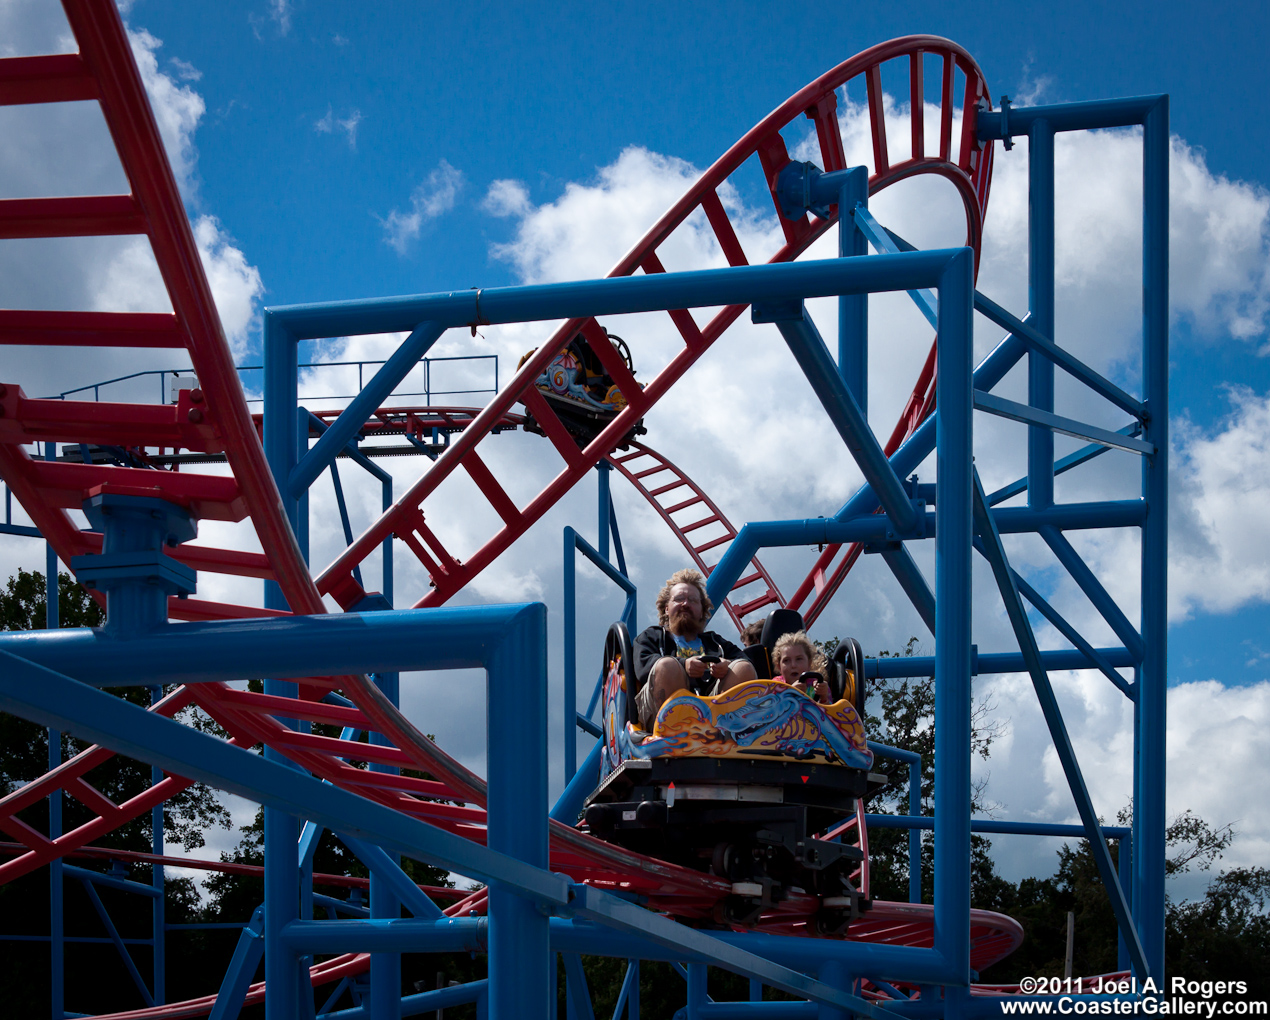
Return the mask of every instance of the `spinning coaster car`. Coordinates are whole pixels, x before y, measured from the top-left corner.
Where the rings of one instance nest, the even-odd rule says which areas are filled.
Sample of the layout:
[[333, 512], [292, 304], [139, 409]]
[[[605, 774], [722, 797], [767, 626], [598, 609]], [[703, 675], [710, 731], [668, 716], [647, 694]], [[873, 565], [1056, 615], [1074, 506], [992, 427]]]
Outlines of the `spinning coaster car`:
[[[822, 900], [811, 927], [821, 935], [839, 934], [868, 907], [867, 893], [851, 881], [865, 855], [858, 847], [817, 836], [857, 812], [857, 803], [886, 783], [886, 777], [870, 773], [873, 757], [866, 744], [863, 723], [863, 661], [858, 641], [843, 641], [826, 678], [836, 701], [824, 706], [778, 678], [747, 681], [715, 697], [676, 692], [661, 706], [651, 733], [641, 730], [634, 707], [636, 687], [632, 646], [625, 624], [612, 624], [604, 651], [603, 746], [599, 786], [586, 803], [584, 822], [591, 834], [639, 853], [712, 873], [732, 882], [732, 892], [716, 911], [716, 922], [747, 926], [790, 892], [812, 892]], [[746, 650], [760, 677], [770, 676], [770, 644], [786, 629], [803, 629], [798, 613], [777, 609], [769, 619], [764, 643]]]
[[[584, 335], [580, 331], [565, 345], [535, 382], [536, 387], [553, 408], [568, 431], [586, 445], [628, 404]], [[621, 356], [631, 373], [635, 373], [630, 350], [623, 339], [597, 327]], [[622, 439], [622, 447], [646, 432], [641, 419]], [[526, 414], [524, 429], [542, 433], [531, 414]], [[518, 361], [517, 370], [537, 351], [534, 347]]]

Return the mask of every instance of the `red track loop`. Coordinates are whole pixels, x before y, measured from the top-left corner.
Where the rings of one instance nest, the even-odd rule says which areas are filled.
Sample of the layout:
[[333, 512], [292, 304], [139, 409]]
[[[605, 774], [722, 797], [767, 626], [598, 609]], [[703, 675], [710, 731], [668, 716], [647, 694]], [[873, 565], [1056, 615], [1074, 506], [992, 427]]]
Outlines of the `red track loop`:
[[[683, 346], [647, 386], [639, 386], [594, 319], [570, 319], [526, 362], [510, 383], [406, 494], [317, 577], [318, 588], [348, 609], [365, 595], [352, 571], [392, 534], [403, 540], [426, 567], [432, 587], [414, 605], [442, 605], [512, 544], [599, 461], [615, 449], [630, 430], [742, 313], [744, 305], [724, 307], [703, 327], [687, 309], [669, 312]], [[974, 60], [953, 42], [933, 36], [912, 36], [877, 46], [843, 63], [786, 101], [728, 151], [607, 275], [617, 276], [665, 271], [657, 250], [696, 210], [702, 210], [731, 265], [791, 261], [834, 224], [836, 207], [825, 220], [809, 215], [798, 221], [780, 219], [786, 242], [774, 252], [745, 252], [719, 198], [718, 189], [750, 158], [757, 155], [773, 198], [777, 174], [790, 160], [781, 132], [805, 114], [815, 122], [825, 170], [841, 169], [845, 159], [837, 115], [837, 89], [856, 77], [866, 77], [875, 167], [870, 182], [871, 192], [915, 174], [934, 173], [955, 183], [966, 207], [967, 243], [978, 251], [991, 173], [992, 148], [980, 148], [974, 133], [979, 102], [989, 103], [987, 86]], [[581, 451], [534, 384], [556, 353], [580, 331], [629, 405]], [[475, 452], [478, 444], [518, 402], [530, 410], [562, 459], [560, 472], [524, 507], [516, 505]], [[425, 522], [425, 502], [460, 467], [470, 475], [503, 523], [496, 533], [466, 559], [447, 546], [444, 527], [435, 526], [447, 508], [428, 504]], [[913, 121], [910, 159], [891, 165], [881, 93], [881, 66], [889, 60], [908, 58]], [[923, 58], [927, 53], [943, 58], [939, 148], [933, 155], [925, 152]], [[953, 154], [955, 70], [965, 75], [961, 137]], [[924, 388], [912, 400], [920, 410], [929, 400]]]

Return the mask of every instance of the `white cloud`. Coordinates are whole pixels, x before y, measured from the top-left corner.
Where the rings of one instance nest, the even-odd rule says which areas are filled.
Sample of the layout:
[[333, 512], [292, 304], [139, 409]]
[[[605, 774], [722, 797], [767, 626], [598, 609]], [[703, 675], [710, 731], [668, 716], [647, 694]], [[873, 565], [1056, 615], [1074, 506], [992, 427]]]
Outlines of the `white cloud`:
[[291, 28], [292, 8], [291, 0], [269, 0], [269, 17], [277, 25], [279, 34], [284, 36], [288, 34]]
[[520, 181], [501, 179], [492, 182], [481, 207], [497, 217], [525, 217], [532, 209], [527, 189]]
[[193, 174], [197, 157], [193, 142], [193, 135], [205, 111], [205, 102], [191, 87], [179, 85], [158, 69], [157, 51], [163, 43], [144, 29], [129, 30], [129, 37], [135, 58], [152, 105], [167, 154], [179, 187], [188, 200], [194, 186]]
[[1270, 601], [1270, 536], [1267, 532], [1265, 510], [1270, 500], [1270, 395], [1259, 395], [1244, 387], [1231, 387], [1232, 412], [1217, 428], [1206, 431], [1185, 420], [1178, 423], [1177, 450], [1172, 469], [1170, 584], [1171, 618], [1183, 619], [1197, 612], [1228, 612], [1248, 603]]
[[[1166, 812], [1171, 819], [1190, 808], [1214, 827], [1232, 823], [1237, 837], [1222, 859], [1221, 867], [1263, 865], [1270, 850], [1270, 806], [1261, 798], [1247, 798], [1245, 789], [1229, 781], [1230, 775], [1265, 776], [1265, 762], [1270, 756], [1270, 682], [1246, 687], [1228, 687], [1216, 680], [1177, 685], [1168, 691]], [[1027, 676], [1015, 675], [979, 681], [997, 704], [996, 716], [1004, 727], [983, 770], [991, 774], [987, 797], [1001, 804], [997, 818], [1079, 824], [1074, 802]], [[1117, 812], [1131, 801], [1133, 705], [1099, 674], [1059, 673], [1051, 676], [1094, 808], [1107, 824], [1116, 824]], [[994, 852], [1011, 878], [1053, 870], [1053, 841], [1014, 836], [994, 836]], [[1171, 882], [1171, 895], [1184, 897], [1200, 894], [1211, 876], [1199, 873]]]
[[315, 130], [319, 133], [331, 134], [337, 131], [341, 131], [346, 135], [350, 148], [355, 149], [357, 128], [363, 118], [359, 109], [353, 109], [347, 118], [335, 118], [332, 108], [328, 103], [328, 109], [325, 115], [314, 123]]
[[177, 77], [184, 81], [200, 81], [204, 74], [190, 63], [177, 57], [169, 57], [168, 62], [172, 65], [175, 70]]
[[404, 255], [411, 242], [418, 237], [425, 223], [438, 217], [453, 208], [458, 194], [464, 183], [463, 174], [443, 158], [425, 180], [414, 189], [410, 199], [410, 210], [404, 213], [396, 209], [392, 210], [383, 222], [386, 242], [400, 254]]

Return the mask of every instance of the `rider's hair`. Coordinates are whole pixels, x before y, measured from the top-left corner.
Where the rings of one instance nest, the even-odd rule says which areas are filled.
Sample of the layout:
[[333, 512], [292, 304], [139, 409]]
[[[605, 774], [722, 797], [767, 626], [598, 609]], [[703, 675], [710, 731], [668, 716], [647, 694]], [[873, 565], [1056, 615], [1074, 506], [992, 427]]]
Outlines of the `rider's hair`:
[[822, 653], [811, 640], [805, 630], [783, 633], [777, 640], [772, 651], [772, 663], [774, 671], [779, 674], [782, 660], [785, 651], [792, 647], [800, 647], [807, 656], [809, 665], [806, 669], [826, 675], [827, 661]]
[[707, 594], [705, 580], [699, 571], [691, 568], [686, 568], [677, 571], [666, 581], [655, 601], [660, 626], [667, 627], [669, 623], [668, 609], [672, 590], [677, 584], [686, 583], [694, 585], [699, 591], [702, 602], [702, 622], [708, 621], [714, 608]]

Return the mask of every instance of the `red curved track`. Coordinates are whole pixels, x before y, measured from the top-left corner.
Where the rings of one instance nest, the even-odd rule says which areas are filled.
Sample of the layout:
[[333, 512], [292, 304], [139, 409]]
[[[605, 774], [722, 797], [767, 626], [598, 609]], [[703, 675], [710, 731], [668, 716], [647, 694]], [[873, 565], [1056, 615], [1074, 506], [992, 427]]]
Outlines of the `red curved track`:
[[[601, 459], [744, 310], [740, 305], [721, 310], [702, 328], [687, 311], [671, 313], [684, 347], [645, 388], [637, 386], [593, 321], [570, 321], [475, 418], [407, 496], [314, 582], [291, 532], [239, 384], [185, 212], [113, 0], [63, 0], [80, 53], [0, 60], [0, 105], [95, 100], [100, 104], [131, 188], [128, 195], [0, 200], [0, 238], [133, 234], [147, 237], [170, 297], [171, 314], [0, 310], [0, 343], [57, 346], [167, 347], [187, 350], [202, 387], [169, 407], [27, 400], [14, 380], [4, 380], [0, 395], [0, 473], [63, 561], [100, 550], [101, 536], [82, 533], [67, 513], [92, 492], [160, 495], [209, 520], [251, 520], [262, 554], [186, 546], [176, 556], [200, 570], [274, 579], [297, 614], [323, 613], [322, 593], [331, 593], [346, 607], [359, 597], [352, 566], [393, 532], [422, 552], [437, 587], [418, 604], [439, 605], [460, 589]], [[834, 218], [782, 222], [786, 243], [774, 253], [744, 253], [718, 197], [718, 189], [748, 158], [757, 156], [770, 183], [789, 157], [779, 131], [804, 114], [815, 122], [826, 171], [844, 166], [834, 91], [850, 79], [865, 76], [874, 138], [873, 191], [915, 173], [934, 173], [954, 181], [967, 206], [968, 242], [978, 249], [992, 155], [974, 144], [975, 110], [988, 93], [977, 67], [959, 46], [934, 37], [911, 37], [874, 48], [844, 63], [791, 98], [728, 151], [612, 272], [663, 272], [656, 250], [696, 209], [702, 209], [730, 263], [791, 260], [831, 226]], [[306, 680], [300, 704], [211, 684], [175, 691], [153, 710], [170, 715], [195, 703], [223, 725], [240, 745], [268, 743], [320, 777], [451, 831], [482, 839], [486, 785], [430, 742], [363, 676]], [[80, 847], [182, 789], [187, 781], [172, 775], [134, 800], [116, 805], [85, 778], [109, 751], [94, 747], [0, 802], [0, 826], [26, 848], [0, 868], [3, 882]], [[645, 894], [653, 907], [684, 917], [706, 916], [731, 887], [717, 878], [634, 855], [558, 823], [551, 823], [552, 867], [599, 886]], [[580, 329], [628, 399], [629, 408], [581, 451], [531, 384], [557, 349]], [[480, 440], [499, 428], [515, 402], [525, 403], [565, 462], [560, 474], [523, 509], [506, 497], [474, 451]], [[882, 108], [880, 64], [909, 57], [913, 96], [922, 97], [922, 53], [944, 59], [939, 152], [925, 155], [921, 102], [914, 103], [913, 157], [890, 164]], [[460, 465], [504, 516], [505, 527], [461, 564], [423, 523], [422, 502]], [[35, 461], [21, 445], [35, 442], [105, 443], [226, 455], [233, 476]], [[849, 933], [853, 938], [921, 945], [930, 938], [930, 907], [881, 903]], [[21, 808], [59, 788], [94, 812], [94, 821], [52, 842], [16, 817]], [[979, 969], [1017, 945], [1018, 925], [998, 915], [979, 914], [971, 956]], [[290, 730], [279, 716], [380, 732], [392, 746], [380, 747]], [[759, 927], [796, 935], [817, 904], [812, 896], [793, 896]], [[177, 620], [266, 615], [260, 608], [181, 600], [170, 607]], [[426, 771], [436, 782], [356, 769], [347, 760], [370, 760]], [[958, 154], [953, 158], [954, 82], [959, 68], [967, 82]], [[357, 707], [340, 709], [315, 700], [332, 687], [341, 689]], [[925, 392], [913, 396], [918, 415], [931, 401]], [[176, 1005], [148, 1015], [183, 1016]], [[323, 968], [360, 966], [352, 957]]]

